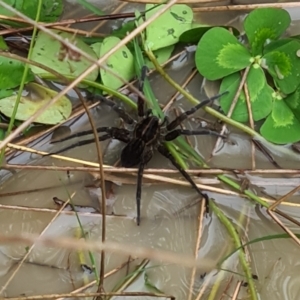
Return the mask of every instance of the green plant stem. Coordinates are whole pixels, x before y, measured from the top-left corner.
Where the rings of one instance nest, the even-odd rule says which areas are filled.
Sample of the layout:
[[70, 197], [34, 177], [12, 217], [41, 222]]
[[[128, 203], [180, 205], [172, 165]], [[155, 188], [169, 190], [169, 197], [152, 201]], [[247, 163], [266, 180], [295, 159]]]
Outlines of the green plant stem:
[[[10, 121], [6, 132], [6, 136], [7, 136], [11, 133], [15, 120], [15, 116], [16, 116], [21, 97], [29, 70], [29, 64], [26, 63], [24, 69], [24, 70], [21, 81], [16, 100]], [[37, 32], [37, 28], [38, 27], [34, 26], [28, 54], [28, 59], [30, 59], [32, 55], [33, 48], [35, 39]], [[39, 0], [37, 10], [36, 19], [35, 17], [35, 22], [38, 22], [40, 17], [42, 6], [42, 0]], [[5, 147], [1, 150], [0, 157], [0, 163], [1, 165], [5, 154]]]
[[[113, 287], [112, 292], [119, 292], [123, 291], [133, 282], [144, 272], [149, 261], [148, 259], [144, 259], [135, 269], [135, 270], [127, 275], [123, 278], [121, 278], [117, 284]], [[111, 299], [113, 297], [108, 297], [108, 299]]]
[[[232, 238], [236, 248], [240, 248], [242, 245], [238, 234], [236, 230], [230, 221], [223, 213], [213, 201], [209, 201], [211, 202], [209, 204], [215, 214], [219, 219], [225, 227]], [[251, 272], [250, 267], [246, 258], [245, 252], [241, 248], [239, 251], [239, 259], [247, 280], [249, 292], [252, 300], [258, 300], [258, 298], [253, 278]]]
[[[98, 88], [96, 89], [102, 90], [108, 94], [116, 97], [122, 101], [127, 105], [136, 110], [137, 108], [137, 106], [135, 102], [130, 99], [130, 98], [123, 94], [104, 85], [103, 84], [87, 80], [82, 80], [81, 83], [86, 85], [89, 87]], [[46, 74], [41, 74], [40, 77], [47, 80], [55, 80], [58, 78], [57, 77], [51, 74], [45, 73]], [[72, 80], [76, 79], [76, 77], [68, 75], [64, 75], [64, 77], [70, 80]]]
[[268, 208], [269, 206], [269, 204], [261, 199], [261, 198], [255, 195], [255, 194], [248, 190], [242, 190], [239, 184], [233, 181], [233, 180], [222, 174], [221, 174], [217, 176], [219, 180], [223, 181], [223, 182], [237, 190], [243, 193], [250, 198], [258, 203], [264, 207]]

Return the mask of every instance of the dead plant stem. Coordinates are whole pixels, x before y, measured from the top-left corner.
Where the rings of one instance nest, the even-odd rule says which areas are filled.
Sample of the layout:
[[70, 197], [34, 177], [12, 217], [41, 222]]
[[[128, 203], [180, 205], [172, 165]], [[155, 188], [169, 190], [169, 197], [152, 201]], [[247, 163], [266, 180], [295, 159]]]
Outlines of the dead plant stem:
[[55, 247], [73, 250], [79, 249], [100, 252], [104, 250], [108, 252], [115, 253], [126, 256], [131, 255], [137, 257], [150, 259], [183, 266], [191, 268], [195, 267], [198, 268], [204, 272], [211, 270], [216, 267], [216, 262], [208, 259], [196, 259], [190, 255], [159, 249], [149, 248], [137, 246], [133, 247], [129, 245], [108, 241], [104, 243], [100, 242], [79, 240], [72, 238], [55, 238], [29, 234], [10, 236], [0, 234], [0, 242], [3, 243], [12, 244], [29, 243], [41, 246], [50, 247]]
[[195, 12], [206, 12], [227, 11], [245, 11], [252, 10], [258, 8], [289, 8], [298, 7], [300, 6], [300, 2], [283, 2], [279, 3], [267, 3], [255, 4], [235, 5], [216, 6], [212, 7], [197, 7], [193, 8], [194, 13]]
[[[231, 105], [227, 114], [227, 117], [230, 118], [235, 108], [237, 102], [239, 98], [241, 92], [246, 81], [248, 73], [249, 73], [250, 67], [247, 67], [244, 71], [238, 88], [234, 97], [232, 101]], [[218, 137], [210, 158], [211, 158], [215, 155], [218, 148], [220, 144], [222, 139], [219, 137]], [[225, 132], [227, 127], [226, 123], [224, 123], [221, 130], [220, 134], [223, 135], [224, 135]]]
[[[194, 251], [194, 255], [195, 259], [197, 259], [200, 246], [200, 245], [202, 234], [203, 216], [205, 212], [205, 201], [201, 201], [200, 208], [198, 216], [197, 237]], [[190, 283], [189, 290], [188, 300], [192, 300], [194, 287], [196, 271], [196, 268], [193, 268], [192, 271], [191, 275], [191, 279]]]
[[[196, 175], [209, 174], [215, 175], [216, 174], [250, 174], [273, 175], [277, 174], [298, 175], [300, 174], [300, 169], [258, 169], [254, 170], [250, 169], [187, 169], [186, 171], [187, 173]], [[77, 166], [79, 167], [64, 166], [42, 165], [35, 165], [13, 164], [4, 164], [3, 167], [5, 169], [39, 170], [64, 171], [92, 172], [97, 172], [99, 167], [97, 163], [91, 163], [94, 165], [91, 167], [85, 167]], [[135, 168], [131, 168], [115, 167], [108, 165], [103, 165], [104, 171], [114, 173], [136, 173], [138, 170]], [[179, 174], [179, 171], [172, 169], [166, 169], [148, 168], [143, 172], [146, 174]], [[86, 164], [86, 161], [78, 160], [78, 164]], [[64, 155], [60, 159], [65, 159]], [[44, 155], [47, 153], [45, 151]]]
[[[244, 87], [244, 91], [246, 98], [246, 102], [248, 111], [250, 127], [254, 130], [254, 123], [253, 118], [251, 105], [251, 101], [248, 88], [247, 82], [245, 80]], [[251, 143], [251, 161], [253, 171], [256, 167], [255, 156], [255, 145], [253, 141]]]

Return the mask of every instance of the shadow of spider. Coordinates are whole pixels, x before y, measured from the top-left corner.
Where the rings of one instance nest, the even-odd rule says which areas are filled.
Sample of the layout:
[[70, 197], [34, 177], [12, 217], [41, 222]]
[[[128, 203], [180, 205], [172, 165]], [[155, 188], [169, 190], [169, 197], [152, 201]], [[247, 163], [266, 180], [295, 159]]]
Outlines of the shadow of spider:
[[[100, 95], [95, 95], [94, 99], [103, 102], [117, 112], [124, 122], [130, 125], [134, 125], [133, 131], [116, 127], [101, 127], [97, 128], [97, 133], [105, 133], [99, 137], [99, 141], [103, 141], [112, 138], [124, 142], [126, 145], [122, 150], [120, 155], [121, 165], [127, 168], [138, 167], [137, 187], [136, 194], [137, 218], [137, 225], [140, 225], [140, 209], [142, 182], [143, 172], [146, 165], [151, 159], [155, 150], [171, 161], [171, 162], [178, 170], [187, 181], [188, 181], [201, 197], [208, 201], [208, 196], [199, 189], [190, 176], [176, 161], [172, 155], [165, 146], [164, 142], [173, 140], [182, 135], [186, 136], [197, 135], [212, 135], [224, 137], [214, 131], [202, 129], [200, 130], [187, 130], [177, 128], [183, 121], [202, 107], [210, 103], [224, 94], [224, 93], [205, 100], [188, 110], [182, 113], [171, 122], [166, 118], [162, 121], [157, 117], [153, 115], [151, 110], [145, 110], [143, 99], [138, 98], [138, 121], [135, 120], [120, 107], [113, 102]], [[94, 138], [90, 139], [82, 140], [51, 154], [57, 154], [76, 147], [89, 144], [94, 143]], [[52, 142], [55, 143], [65, 141], [77, 137], [81, 137], [93, 133], [92, 129], [70, 135], [70, 136]], [[143, 89], [143, 81], [139, 87], [142, 92]]]

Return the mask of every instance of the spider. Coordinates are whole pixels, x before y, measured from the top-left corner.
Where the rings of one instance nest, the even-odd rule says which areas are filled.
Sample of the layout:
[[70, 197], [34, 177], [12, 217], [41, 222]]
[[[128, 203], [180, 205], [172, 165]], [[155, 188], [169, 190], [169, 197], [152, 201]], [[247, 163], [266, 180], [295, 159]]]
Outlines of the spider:
[[[224, 137], [216, 132], [204, 129], [198, 130], [187, 130], [177, 128], [183, 121], [202, 107], [223, 95], [225, 93], [206, 99], [190, 109], [182, 113], [171, 122], [166, 117], [162, 120], [155, 116], [150, 109], [145, 112], [143, 99], [139, 98], [137, 102], [138, 121], [135, 120], [120, 107], [110, 100], [97, 94], [94, 98], [103, 102], [117, 112], [124, 122], [134, 126], [133, 131], [122, 128], [114, 127], [103, 127], [97, 128], [97, 133], [105, 133], [99, 137], [99, 141], [103, 141], [111, 138], [116, 139], [126, 144], [122, 150], [120, 157], [121, 165], [127, 168], [138, 167], [138, 171], [136, 195], [137, 219], [137, 225], [140, 225], [140, 211], [142, 183], [143, 172], [146, 165], [152, 158], [155, 150], [168, 159], [169, 159], [187, 181], [188, 181], [201, 197], [208, 201], [208, 196], [199, 189], [190, 176], [176, 161], [163, 142], [174, 140], [181, 135], [189, 136], [194, 135], [212, 135]], [[76, 147], [93, 143], [95, 138], [79, 141], [52, 154], [57, 154]], [[93, 130], [88, 130], [79, 132], [59, 140], [53, 141], [55, 143], [65, 141], [73, 138], [92, 134]], [[139, 90], [143, 90], [141, 84]]]

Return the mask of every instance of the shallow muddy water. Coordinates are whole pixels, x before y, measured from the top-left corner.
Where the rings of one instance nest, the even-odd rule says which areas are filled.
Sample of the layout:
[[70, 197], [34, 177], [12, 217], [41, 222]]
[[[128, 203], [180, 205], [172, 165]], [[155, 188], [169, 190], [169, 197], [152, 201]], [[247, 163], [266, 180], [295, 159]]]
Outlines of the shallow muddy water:
[[[115, 173], [115, 181], [130, 180], [130, 184], [108, 184], [107, 190], [111, 189], [111, 205], [108, 209], [106, 237], [108, 241], [118, 242], [130, 249], [140, 246], [194, 256], [196, 252], [199, 259], [203, 261], [203, 268], [194, 272], [189, 268], [161, 261], [150, 261], [144, 272], [124, 291], [141, 292], [153, 292], [145, 283], [145, 273], [152, 285], [167, 295], [172, 295], [179, 299], [194, 299], [205, 284], [206, 288], [200, 299], [208, 299], [214, 285], [218, 280], [220, 287], [213, 299], [231, 299], [237, 281], [245, 279], [228, 271], [216, 272], [216, 263], [234, 248], [228, 232], [213, 213], [203, 218], [200, 246], [197, 251], [196, 246], [200, 209], [199, 204], [187, 207], [198, 198], [192, 187], [157, 183], [151, 185], [145, 180], [142, 193], [141, 226], [136, 226], [135, 181], [137, 177]], [[32, 233], [54, 238], [74, 237], [79, 228], [75, 214], [64, 212], [55, 218], [57, 207], [53, 200], [53, 196], [65, 201], [72, 195], [74, 204], [99, 210], [98, 200], [87, 186], [95, 184], [92, 175], [81, 172], [23, 170], [13, 174], [7, 171], [1, 171], [0, 202], [0, 229], [2, 234], [9, 235]], [[0, 287], [6, 287], [2, 294], [8, 297], [27, 296], [71, 292], [95, 280], [94, 274], [84, 273], [80, 265], [77, 252], [56, 248], [34, 247], [16, 274], [12, 277], [31, 245], [9, 245], [2, 243], [0, 247]], [[257, 276], [256, 284], [260, 299], [288, 300], [299, 299], [299, 273], [300, 267], [299, 248], [290, 238], [255, 243], [248, 247], [253, 275]], [[279, 226], [272, 221], [264, 209], [241, 197], [208, 192], [209, 195], [232, 222], [245, 241], [282, 232]], [[212, 168], [251, 168], [251, 143], [247, 136], [230, 128], [229, 141], [222, 144], [216, 155], [208, 162]], [[279, 175], [258, 176], [253, 174], [243, 176], [250, 181], [250, 189], [258, 195], [279, 198], [300, 184], [299, 176], [287, 180]], [[76, 164], [34, 154], [23, 154], [6, 158], [8, 163], [57, 166], [78, 166]], [[101, 241], [101, 217], [99, 213], [79, 212], [80, 220], [89, 239]], [[117, 115], [105, 106], [92, 110], [92, 115], [98, 126], [110, 126], [119, 124]], [[272, 151], [275, 159], [282, 168], [298, 168], [300, 156], [275, 147]], [[151, 78], [151, 84], [160, 103], [166, 103], [175, 91], [158, 76], [154, 74]], [[135, 266], [141, 263], [142, 259], [136, 259], [131, 264], [105, 279], [105, 291], [112, 291], [126, 274], [134, 271]], [[205, 136], [200, 138], [190, 138], [195, 148], [205, 159], [209, 158], [216, 141], [215, 137]], [[74, 157], [93, 162], [97, 161], [96, 149], [93, 144], [66, 151], [63, 155]], [[120, 142], [102, 142], [105, 164], [114, 164], [123, 146]], [[197, 18], [204, 21], [229, 23], [242, 13], [219, 14], [201, 14]], [[128, 256], [107, 252], [105, 272], [113, 270], [129, 260]], [[300, 209], [298, 204], [300, 199], [298, 191], [291, 199], [296, 205], [282, 205], [280, 209], [299, 221]], [[190, 73], [193, 65], [191, 61], [178, 70], [166, 69], [177, 82], [182, 82]], [[196, 76], [187, 89], [200, 100], [205, 98], [200, 76]], [[72, 143], [68, 142], [49, 146], [50, 136], [33, 145], [35, 149], [53, 151]], [[223, 268], [242, 274], [236, 253], [224, 263]], [[157, 154], [147, 166], [151, 168], [172, 168], [170, 163]], [[261, 152], [256, 151], [256, 168], [274, 168]], [[84, 116], [71, 127], [72, 133], [90, 128], [88, 119]], [[225, 187], [212, 176], [200, 178], [203, 182], [216, 187]], [[76, 11], [75, 15], [67, 15], [68, 18], [82, 16], [85, 12], [77, 10], [75, 5], [69, 4], [67, 11]], [[179, 99], [174, 106], [184, 109], [190, 106], [185, 99]], [[248, 299], [246, 287], [241, 287], [238, 299]], [[13, 195], [3, 195], [12, 192], [33, 190], [38, 188], [44, 190]], [[133, 297], [116, 297], [113, 299], [155, 299], [149, 296]], [[300, 232], [297, 226], [283, 220], [284, 224], [296, 233]], [[120, 3], [111, 1], [111, 6], [104, 6], [109, 13]], [[190, 120], [186, 126], [200, 126], [197, 122]], [[89, 256], [85, 252], [85, 263], [90, 265]], [[98, 287], [94, 285], [85, 291], [96, 291]], [[121, 11], [133, 11], [130, 4]], [[292, 30], [299, 34], [300, 29], [295, 25]], [[95, 255], [97, 267], [99, 265], [99, 255]], [[105, 28], [109, 30], [111, 24], [107, 24]], [[200, 111], [195, 117], [201, 116]]]

